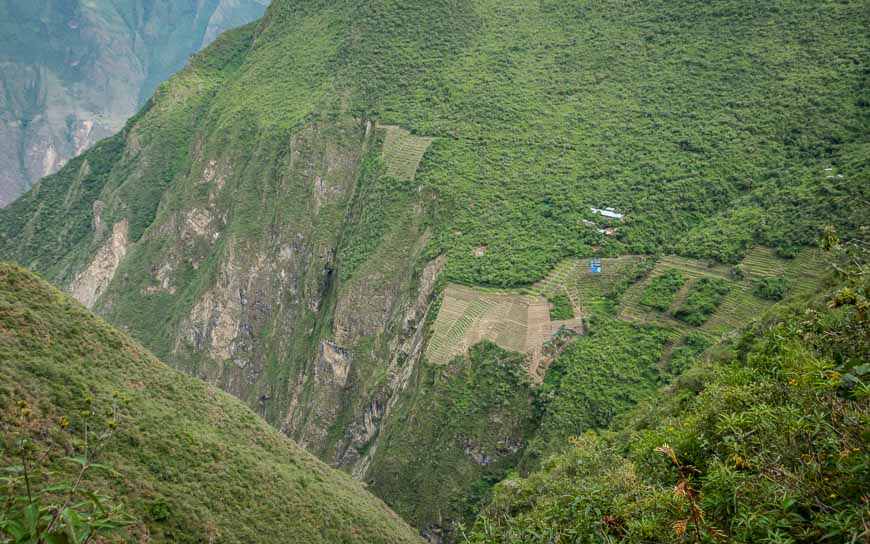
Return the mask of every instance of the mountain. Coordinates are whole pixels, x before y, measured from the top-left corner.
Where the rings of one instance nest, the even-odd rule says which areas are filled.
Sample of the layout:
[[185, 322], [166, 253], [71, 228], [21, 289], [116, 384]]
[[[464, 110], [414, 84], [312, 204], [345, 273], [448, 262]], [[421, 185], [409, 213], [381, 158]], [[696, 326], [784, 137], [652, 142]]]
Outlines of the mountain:
[[110, 406], [113, 397], [126, 398], [115, 435], [99, 454], [99, 462], [112, 468], [112, 474], [97, 475], [93, 483], [126, 503], [137, 522], [128, 529], [130, 537], [155, 542], [203, 542], [207, 535], [219, 542], [390, 543], [420, 542], [414, 531], [349, 476], [329, 468], [278, 433], [237, 400], [162, 364], [142, 347], [33, 274], [13, 265], [0, 264], [0, 403], [5, 417], [0, 425], [3, 447], [0, 458], [7, 462], [13, 451], [8, 442], [14, 435], [16, 403], [26, 401], [32, 410], [29, 429], [38, 442], [59, 440], [52, 430], [63, 415], [69, 420], [70, 432], [86, 423], [82, 410], [98, 411]]
[[95, 1], [39, 0], [32, 2], [5, 0], [0, 3], [0, 167], [0, 206], [8, 205], [41, 177], [54, 173], [64, 164], [99, 140], [117, 132], [153, 92], [156, 86], [184, 65], [189, 55], [211, 42], [223, 30], [244, 24], [261, 16], [268, 0], [149, 0]]
[[826, 224], [853, 235], [868, 218], [868, 17], [863, 1], [576, 2], [529, 0], [357, 1], [275, 0], [260, 21], [223, 34], [157, 91], [120, 133], [101, 142], [0, 212], [0, 256], [40, 272], [173, 366], [231, 393], [318, 457], [353, 474], [434, 542], [453, 539], [458, 522], [471, 522], [495, 484], [514, 471], [528, 473], [586, 429], [601, 428], [681, 375], [694, 359], [777, 304], [820, 289], [832, 266], [814, 245]]

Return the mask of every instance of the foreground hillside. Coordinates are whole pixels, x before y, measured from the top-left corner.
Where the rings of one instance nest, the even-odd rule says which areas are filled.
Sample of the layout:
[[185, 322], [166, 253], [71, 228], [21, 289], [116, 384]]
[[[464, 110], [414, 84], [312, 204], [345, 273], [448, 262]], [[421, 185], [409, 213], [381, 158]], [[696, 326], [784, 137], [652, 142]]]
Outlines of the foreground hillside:
[[472, 519], [495, 482], [514, 470], [533, 468], [574, 434], [604, 425], [681, 374], [692, 358], [784, 298], [815, 290], [828, 267], [812, 246], [826, 223], [846, 236], [867, 219], [870, 197], [868, 66], [870, 15], [863, 0], [698, 1], [431, 0], [275, 0], [260, 21], [224, 34], [164, 85], [120, 134], [101, 142], [0, 213], [0, 256], [38, 271], [173, 366], [231, 393], [318, 457], [353, 474], [434, 541], [449, 540], [454, 522]]
[[8, 1], [0, 3], [0, 167], [0, 207], [7, 205], [42, 177], [54, 173], [71, 158], [81, 153], [98, 141], [118, 131], [152, 93], [155, 87], [184, 65], [189, 55], [211, 42], [220, 32], [248, 22], [262, 15], [268, 0], [217, 0], [206, 2], [187, 0], [35, 0], [26, 2]]
[[701, 359], [653, 401], [643, 403], [613, 423], [609, 431], [579, 435], [563, 453], [548, 460], [543, 469], [527, 478], [509, 478], [497, 486], [492, 502], [466, 536], [475, 544], [511, 543], [594, 542], [650, 543], [687, 542], [781, 543], [866, 542], [870, 539], [870, 516], [867, 492], [870, 486], [870, 288], [866, 261], [856, 268], [842, 267], [854, 273], [842, 286], [810, 301], [779, 308], [762, 322], [743, 331], [739, 337], [716, 348], [709, 362]]
[[[111, 406], [113, 395], [127, 400], [117, 424], [117, 432], [97, 460], [116, 471], [115, 475], [100, 474], [92, 486], [123, 501], [138, 521], [129, 529], [131, 536], [153, 542], [208, 542], [385, 543], [419, 542], [414, 531], [348, 476], [329, 468], [279, 434], [235, 399], [166, 367], [137, 344], [34, 275], [14, 265], [0, 263], [0, 460], [11, 462], [19, 401], [26, 401], [31, 409], [29, 428], [41, 446], [64, 439], [61, 434], [81, 434], [87, 409], [101, 412]], [[71, 427], [62, 433], [56, 424], [65, 415]], [[58, 461], [58, 470], [73, 470]]]

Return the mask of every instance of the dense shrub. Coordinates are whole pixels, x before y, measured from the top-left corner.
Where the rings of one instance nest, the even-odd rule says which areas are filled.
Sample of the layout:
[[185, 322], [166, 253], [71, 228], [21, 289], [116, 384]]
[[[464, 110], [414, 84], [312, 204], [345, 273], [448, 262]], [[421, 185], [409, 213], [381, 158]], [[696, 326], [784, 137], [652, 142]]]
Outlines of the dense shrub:
[[705, 277], [699, 280], [692, 285], [685, 301], [675, 313], [676, 318], [688, 324], [695, 326], [700, 326], [712, 315], [730, 291], [730, 287], [727, 281], [720, 278]]
[[[870, 358], [870, 343], [855, 340], [870, 337], [870, 320], [866, 311], [868, 290], [866, 285], [839, 291], [814, 308], [797, 307], [767, 325], [748, 331], [713, 363], [696, 363], [690, 379], [680, 379], [653, 403], [644, 403], [614, 425], [614, 430], [575, 438], [564, 452], [548, 461], [542, 470], [525, 479], [513, 478], [498, 486], [491, 504], [466, 537], [473, 544], [577, 542], [657, 543], [684, 542], [865, 542], [868, 538], [866, 491], [870, 486], [870, 452], [866, 426], [870, 416], [870, 383], [865, 362]], [[829, 338], [845, 340], [832, 344]]]
[[640, 300], [640, 304], [662, 311], [667, 311], [673, 302], [675, 294], [685, 283], [686, 279], [680, 271], [675, 269], [670, 269], [655, 278], [654, 278], [646, 288]]
[[777, 277], [767, 277], [753, 282], [753, 293], [760, 298], [776, 301], [784, 299], [788, 286], [788, 282], [785, 278]]
[[574, 310], [573, 305], [569, 297], [563, 294], [559, 294], [549, 298], [550, 308], [550, 318], [553, 320], [566, 320], [574, 318]]

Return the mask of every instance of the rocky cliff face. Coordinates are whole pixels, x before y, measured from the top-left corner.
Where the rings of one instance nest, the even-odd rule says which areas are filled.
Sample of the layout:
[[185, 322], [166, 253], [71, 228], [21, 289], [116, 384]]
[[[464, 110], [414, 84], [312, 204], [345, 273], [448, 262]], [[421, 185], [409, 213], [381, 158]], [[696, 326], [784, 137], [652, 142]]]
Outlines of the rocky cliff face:
[[7, 205], [40, 178], [55, 172], [71, 158], [78, 155], [97, 141], [118, 131], [156, 87], [184, 64], [189, 55], [211, 42], [221, 32], [260, 17], [268, 0], [138, 0], [82, 2], [78, 1], [39, 0], [35, 2], [3, 2], [0, 6], [0, 96], [0, 206]]

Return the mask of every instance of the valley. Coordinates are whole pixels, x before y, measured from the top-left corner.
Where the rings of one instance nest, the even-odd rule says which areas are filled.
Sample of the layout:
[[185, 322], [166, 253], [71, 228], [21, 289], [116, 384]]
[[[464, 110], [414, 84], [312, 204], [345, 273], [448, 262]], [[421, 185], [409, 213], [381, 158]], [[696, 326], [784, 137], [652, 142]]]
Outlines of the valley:
[[[837, 535], [861, 535], [860, 496], [844, 475], [850, 470], [866, 479], [865, 468], [819, 463], [844, 492], [835, 509], [816, 506], [834, 491], [795, 464], [802, 454], [833, 459], [836, 448], [864, 448], [854, 421], [866, 422], [863, 244], [870, 207], [870, 101], [867, 96], [870, 15], [860, 1], [715, 2], [502, 0], [362, 1], [274, 0], [260, 19], [221, 34], [157, 90], [117, 133], [96, 143], [0, 212], [0, 257], [37, 273], [196, 383], [233, 396], [287, 439], [362, 485], [431, 543], [572, 541], [666, 542], [689, 505], [672, 494], [685, 464], [704, 470], [680, 485], [708, 490], [706, 541], [723, 531], [739, 543], [778, 533], [752, 516], [755, 511], [782, 521], [783, 540], [810, 543], [830, 525]], [[740, 513], [722, 496], [743, 497], [762, 475], [770, 476], [769, 496], [794, 498], [771, 506], [748, 497]], [[791, 415], [819, 406], [813, 423], [837, 432], [810, 437]], [[781, 443], [761, 412], [792, 432]], [[659, 451], [666, 444], [677, 449], [675, 461]]]

